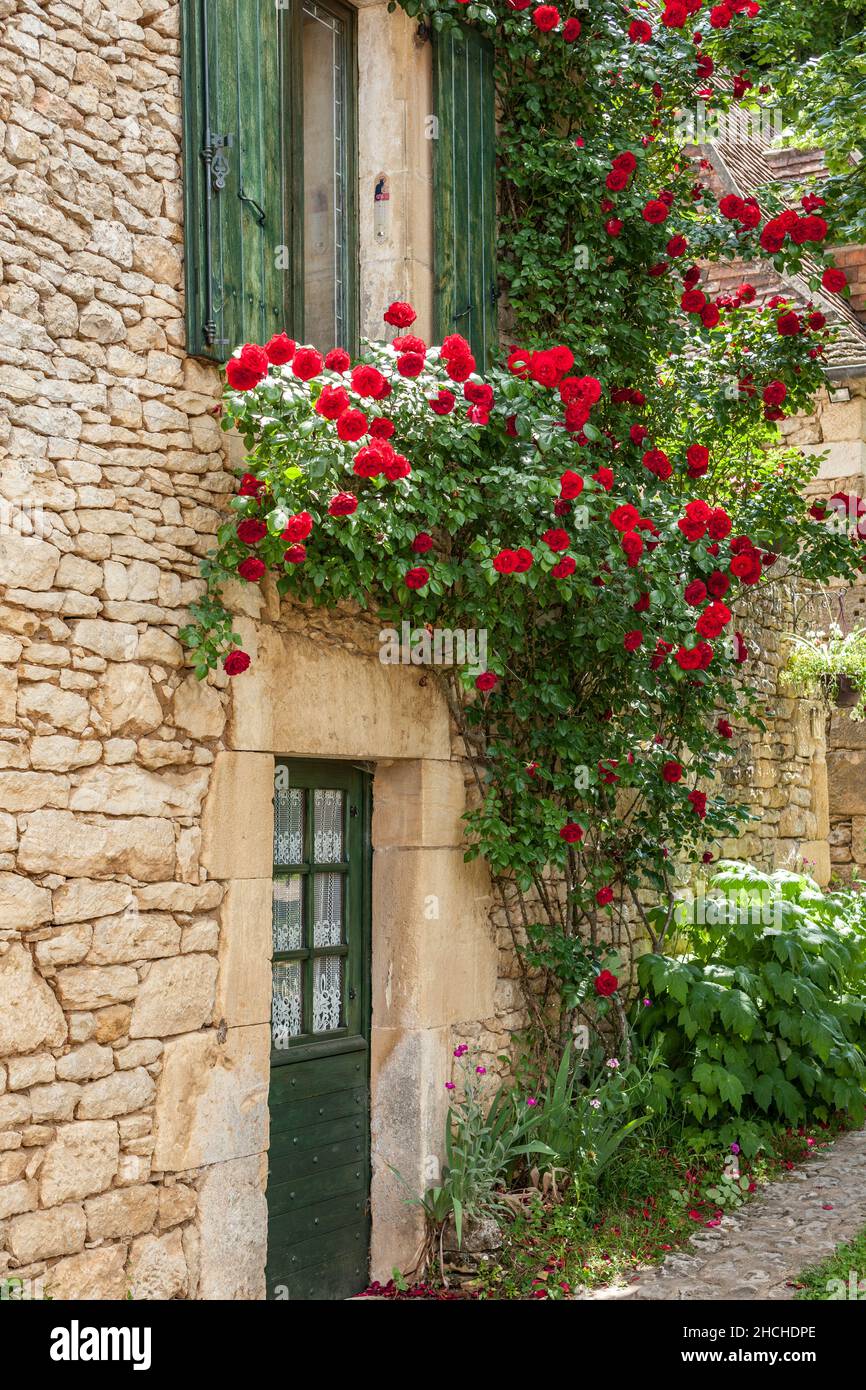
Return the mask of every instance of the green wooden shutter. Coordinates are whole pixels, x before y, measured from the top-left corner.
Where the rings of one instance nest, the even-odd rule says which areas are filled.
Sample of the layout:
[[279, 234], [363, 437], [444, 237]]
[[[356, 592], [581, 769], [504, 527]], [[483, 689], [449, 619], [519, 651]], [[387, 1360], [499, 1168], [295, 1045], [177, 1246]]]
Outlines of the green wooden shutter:
[[434, 163], [434, 232], [436, 273], [435, 306], [437, 341], [450, 332], [459, 332], [469, 340], [480, 368], [488, 364], [497, 349], [495, 114], [494, 47], [476, 31], [465, 27], [460, 34], [434, 35], [434, 87], [438, 124]]
[[294, 60], [287, 11], [270, 0], [186, 0], [182, 9], [186, 284], [188, 351], [222, 361], [243, 341], [265, 342], [274, 333], [291, 327], [293, 299], [293, 268], [298, 260], [290, 228], [288, 191], [292, 180], [290, 91], [295, 87], [288, 70]]

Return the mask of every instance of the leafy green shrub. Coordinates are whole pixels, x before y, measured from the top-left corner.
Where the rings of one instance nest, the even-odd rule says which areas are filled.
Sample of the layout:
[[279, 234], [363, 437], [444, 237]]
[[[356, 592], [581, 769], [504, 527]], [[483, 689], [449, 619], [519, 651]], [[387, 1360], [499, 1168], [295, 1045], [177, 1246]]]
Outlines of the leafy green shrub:
[[866, 973], [862, 911], [849, 894], [824, 894], [807, 875], [780, 871], [768, 876], [749, 864], [721, 862], [709, 896], [681, 905], [677, 920], [687, 952], [679, 958], [652, 953], [642, 956], [638, 968], [641, 987], [652, 995], [650, 1007], [642, 1007], [637, 1022], [638, 1035], [656, 1042], [672, 1073], [674, 1094], [694, 1127], [713, 1123], [713, 1142], [738, 1142], [745, 1153], [755, 1153], [769, 1125], [827, 1122], [838, 1110], [860, 1123], [864, 1117]]

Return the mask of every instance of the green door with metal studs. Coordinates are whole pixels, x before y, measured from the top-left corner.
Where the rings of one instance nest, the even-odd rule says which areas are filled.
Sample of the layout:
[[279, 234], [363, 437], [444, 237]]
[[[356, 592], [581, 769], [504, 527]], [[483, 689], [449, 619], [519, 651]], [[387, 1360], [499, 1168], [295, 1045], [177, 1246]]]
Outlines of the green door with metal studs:
[[276, 761], [273, 898], [273, 981], [269, 1164], [267, 1192], [269, 1228], [266, 1280], [268, 1299], [344, 1299], [360, 1291], [368, 1283], [370, 1151], [369, 1063], [370, 1013], [370, 775], [348, 764]]

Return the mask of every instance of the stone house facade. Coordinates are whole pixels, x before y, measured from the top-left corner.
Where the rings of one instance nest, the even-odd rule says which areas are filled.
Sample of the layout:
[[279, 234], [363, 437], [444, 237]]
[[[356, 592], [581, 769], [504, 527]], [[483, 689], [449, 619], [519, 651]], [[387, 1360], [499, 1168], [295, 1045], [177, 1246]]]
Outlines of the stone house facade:
[[[178, 0], [0, 0], [0, 414], [0, 1278], [22, 1278], [53, 1298], [248, 1299], [307, 1296], [322, 1268], [344, 1267], [349, 1293], [375, 1277], [412, 1258], [420, 1225], [392, 1169], [415, 1191], [429, 1181], [441, 1138], [451, 1045], [464, 1036], [495, 1054], [521, 1020], [510, 943], [491, 907], [486, 871], [462, 857], [466, 772], [443, 699], [418, 670], [381, 664], [377, 628], [351, 612], [309, 613], [264, 590], [235, 592], [238, 629], [254, 666], [231, 690], [223, 674], [198, 684], [178, 639], [243, 454], [218, 428], [219, 366], [189, 351], [190, 226], [184, 172], [182, 7]], [[357, 75], [354, 180], [358, 330], [377, 336], [389, 300], [411, 299], [430, 339], [442, 294], [432, 205], [436, 157], [429, 126], [437, 77], [430, 44], [404, 14], [360, 0], [350, 20]], [[272, 965], [277, 917], [291, 938], [295, 879], [311, 882], [310, 911], [344, 864], [317, 865], [320, 819], [338, 803], [347, 816], [320, 838], [351, 836], [354, 811], [365, 830], [358, 919], [368, 955], [358, 986], [369, 1020], [353, 1053], [331, 1027], [327, 1053], [275, 1067], [271, 1031], [274, 971], [287, 990], [295, 958]], [[818, 730], [790, 705], [778, 708], [779, 743], [743, 755], [743, 777], [766, 790], [754, 851], [766, 859], [795, 852], [823, 860], [830, 841]], [[272, 1207], [275, 1172], [286, 1192], [312, 1180], [274, 1108], [274, 1075], [303, 1081], [309, 1135], [326, 1111], [322, 1170], [346, 1209], [326, 1235], [313, 1235], [319, 1203], [308, 1195], [299, 1215]], [[814, 428], [843, 447], [845, 469], [862, 476], [864, 394], [858, 377], [844, 421], [828, 401]], [[303, 958], [319, 1009], [334, 1007], [329, 947], [312, 942]], [[310, 855], [289, 874], [278, 849], [295, 816], [313, 818]], [[299, 290], [319, 304], [323, 228], [304, 223], [310, 273]], [[285, 1222], [290, 1274], [267, 1275], [270, 1230]], [[305, 7], [310, 22], [345, 17], [339, 7]], [[785, 762], [797, 795], [777, 791], [777, 767]], [[329, 1057], [352, 1077], [319, 1082]], [[328, 1097], [348, 1098], [359, 1110], [338, 1114]]]

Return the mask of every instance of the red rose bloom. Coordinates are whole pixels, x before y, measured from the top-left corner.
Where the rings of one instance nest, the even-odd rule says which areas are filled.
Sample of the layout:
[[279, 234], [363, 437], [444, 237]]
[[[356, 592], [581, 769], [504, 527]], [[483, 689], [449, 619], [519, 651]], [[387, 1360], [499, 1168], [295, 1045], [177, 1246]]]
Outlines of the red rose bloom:
[[423, 355], [409, 352], [404, 354], [397, 359], [397, 370], [399, 374], [406, 378], [415, 378], [419, 376], [425, 365], [425, 359]]
[[367, 419], [363, 412], [356, 408], [349, 408], [337, 419], [337, 433], [339, 438], [345, 442], [356, 442], [367, 432]]
[[729, 535], [732, 528], [731, 519], [723, 508], [714, 508], [708, 522], [708, 533], [714, 541], [725, 539]]
[[238, 495], [257, 497], [265, 490], [265, 483], [254, 475], [249, 473], [244, 473], [238, 491]]
[[476, 365], [475, 358], [471, 355], [463, 357], [453, 356], [446, 360], [446, 372], [450, 379], [459, 383], [464, 383], [475, 370]]
[[303, 511], [291, 517], [285, 529], [281, 534], [282, 539], [293, 542], [306, 540], [312, 532], [313, 526], [313, 520], [309, 512]]
[[428, 570], [422, 566], [418, 566], [407, 571], [404, 577], [404, 581], [407, 587], [413, 590], [417, 590], [423, 587], [428, 583], [430, 576]]
[[344, 492], [340, 492], [333, 497], [328, 506], [328, 511], [331, 516], [338, 517], [347, 516], [353, 514], [357, 508], [358, 504], [358, 498], [353, 494]]
[[704, 819], [706, 815], [706, 804], [707, 798], [706, 793], [696, 790], [689, 794], [687, 799], [700, 819]]
[[681, 764], [674, 760], [669, 760], [664, 763], [662, 769], [662, 776], [665, 781], [669, 783], [674, 784], [680, 781], [683, 775], [684, 770]]
[[749, 585], [757, 583], [761, 576], [762, 568], [760, 557], [757, 551], [739, 553], [732, 558], [729, 568], [731, 573], [737, 577], [745, 584]]
[[394, 338], [392, 342], [393, 348], [401, 354], [408, 353], [417, 353], [424, 357], [427, 350], [427, 346], [423, 340], [414, 335], [401, 335]]
[[369, 431], [371, 437], [382, 440], [387, 440], [391, 438], [395, 431], [394, 423], [386, 417], [377, 417], [370, 422]]
[[802, 324], [798, 315], [792, 311], [788, 311], [779, 317], [777, 321], [777, 331], [782, 336], [795, 336], [801, 332]]
[[612, 168], [606, 177], [606, 187], [611, 191], [615, 192], [624, 190], [628, 185], [630, 178], [630, 174], [626, 170], [618, 168]]
[[512, 573], [517, 569], [518, 561], [518, 556], [516, 551], [511, 549], [503, 549], [494, 557], [492, 562], [494, 570], [500, 574], [508, 574]]
[[440, 388], [437, 398], [428, 399], [428, 403], [433, 411], [439, 415], [445, 415], [450, 413], [454, 409], [456, 402], [456, 398], [452, 392], [444, 388]]
[[[604, 886], [597, 891], [595, 895], [596, 901], [599, 906], [607, 906], [613, 899], [614, 894], [612, 886]], [[596, 987], [598, 984], [598, 980], [602, 977], [598, 976], [596, 979]]]
[[247, 582], [257, 582], [264, 574], [266, 570], [266, 565], [257, 557], [253, 556], [249, 556], [238, 565], [237, 570], [238, 574]]
[[698, 606], [706, 599], [708, 590], [706, 585], [701, 579], [693, 579], [686, 587], [684, 591], [684, 596], [685, 602], [692, 606]]
[[583, 828], [578, 824], [569, 820], [559, 831], [560, 838], [570, 844], [579, 843], [584, 834]]
[[296, 343], [284, 333], [274, 335], [264, 347], [270, 362], [275, 365], [283, 365], [291, 361], [296, 349]]
[[653, 473], [661, 480], [667, 480], [671, 476], [672, 468], [668, 457], [664, 451], [657, 449], [651, 449], [644, 453], [642, 459], [643, 466]]
[[629, 567], [634, 568], [638, 565], [644, 549], [643, 539], [637, 531], [632, 530], [622, 536], [621, 547], [625, 555]]
[[641, 613], [649, 610], [651, 601], [649, 592], [642, 592], [638, 600], [631, 606], [634, 612]]
[[701, 313], [707, 304], [706, 297], [702, 291], [695, 289], [690, 289], [685, 291], [681, 298], [680, 304], [684, 312], [691, 313]]
[[[595, 977], [594, 984], [595, 992], [601, 997], [610, 997], [618, 988], [618, 979], [611, 971], [604, 969]], [[613, 890], [609, 888], [599, 892], [610, 892], [610, 898], [605, 899], [606, 902], [612, 901]]]
[[552, 528], [543, 533], [541, 539], [547, 544], [551, 551], [556, 552], [566, 550], [571, 542], [567, 532], [560, 528]]
[[763, 401], [767, 406], [777, 407], [783, 404], [787, 396], [787, 387], [780, 381], [774, 380], [765, 387], [762, 394]]
[[452, 334], [445, 337], [440, 348], [440, 355], [444, 360], [464, 358], [471, 355], [471, 347], [467, 340], [459, 334]]
[[248, 669], [250, 664], [250, 658], [247, 653], [239, 649], [233, 649], [227, 653], [223, 661], [223, 665], [226, 672], [229, 676], [233, 676], [242, 673]]
[[835, 267], [827, 267], [823, 272], [821, 284], [823, 288], [832, 293], [839, 293], [844, 290], [848, 282], [845, 271]]
[[597, 482], [604, 490], [610, 491], [613, 485], [614, 479], [614, 475], [611, 469], [604, 467], [600, 467], [592, 476], [593, 480]]
[[555, 579], [559, 579], [568, 577], [576, 570], [576, 561], [574, 557], [570, 556], [563, 556], [551, 570], [551, 574]]
[[229, 358], [226, 364], [227, 382], [232, 389], [246, 391], [254, 388], [267, 374], [269, 363], [268, 356], [264, 349], [254, 344], [246, 344], [241, 348], [240, 353]]
[[662, 223], [666, 220], [669, 214], [669, 209], [666, 203], [660, 199], [650, 199], [645, 205], [642, 211], [642, 216], [645, 221], [650, 224], [655, 225]]
[[306, 558], [306, 547], [302, 544], [298, 543], [291, 546], [284, 552], [284, 561], [289, 564], [298, 564], [303, 562]]
[[685, 254], [688, 246], [687, 239], [682, 235], [674, 235], [668, 242], [666, 248], [667, 254], [675, 258]]
[[292, 368], [295, 375], [302, 380], [307, 381], [313, 379], [323, 370], [324, 361], [320, 353], [311, 347], [302, 347], [295, 350], [292, 362]]
[[329, 351], [325, 357], [325, 367], [329, 370], [342, 374], [349, 368], [351, 361], [349, 354], [343, 348], [336, 348]]
[[708, 304], [701, 310], [700, 315], [703, 325], [709, 329], [718, 325], [721, 316], [719, 308], [716, 304]]
[[723, 602], [713, 601], [704, 611], [697, 620], [696, 630], [701, 637], [713, 640], [720, 635], [725, 625], [731, 620], [732, 612]]
[[475, 688], [482, 692], [487, 692], [495, 688], [498, 683], [498, 677], [494, 672], [486, 671], [479, 674], [475, 680]]
[[720, 718], [717, 723], [717, 730], [720, 736], [730, 740], [733, 736], [733, 729], [729, 721], [724, 718]]
[[560, 481], [562, 499], [571, 500], [576, 499], [582, 492], [584, 485], [584, 481], [582, 477], [571, 470], [566, 470], [561, 476]]
[[611, 218], [605, 222], [605, 230], [608, 235], [613, 238], [619, 237], [623, 229], [624, 224], [619, 218]]
[[652, 38], [652, 28], [647, 22], [640, 20], [633, 20], [629, 27], [628, 36], [632, 43], [648, 43]]
[[412, 543], [411, 548], [414, 553], [421, 554], [425, 553], [432, 549], [434, 545], [433, 539], [428, 533], [422, 532], [416, 535]]
[[558, 10], [555, 6], [547, 5], [540, 5], [533, 12], [533, 23], [540, 32], [546, 33], [551, 31], [560, 23], [560, 15]]
[[350, 404], [348, 395], [344, 387], [335, 387], [325, 384], [315, 404], [315, 411], [327, 419], [336, 420], [348, 409]]
[[580, 35], [582, 27], [580, 20], [576, 18], [571, 18], [566, 21], [562, 31], [562, 37], [564, 41], [570, 43], [576, 41]]
[[249, 546], [255, 546], [267, 533], [267, 525], [258, 519], [248, 518], [243, 520], [238, 524], [237, 531], [238, 540]]
[[611, 512], [610, 521], [616, 529], [624, 533], [632, 530], [639, 519], [639, 511], [631, 504], [622, 504]]
[[352, 389], [360, 396], [377, 398], [385, 384], [385, 377], [375, 368], [365, 364], [354, 367], [351, 376]]
[[623, 646], [627, 652], [632, 653], [639, 649], [643, 643], [644, 639], [644, 634], [642, 630], [638, 629], [627, 632], [623, 639]]
[[394, 301], [385, 312], [383, 316], [385, 322], [400, 329], [407, 328], [416, 320], [417, 315], [413, 307], [406, 302]]

